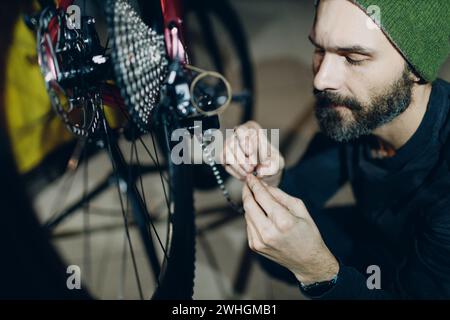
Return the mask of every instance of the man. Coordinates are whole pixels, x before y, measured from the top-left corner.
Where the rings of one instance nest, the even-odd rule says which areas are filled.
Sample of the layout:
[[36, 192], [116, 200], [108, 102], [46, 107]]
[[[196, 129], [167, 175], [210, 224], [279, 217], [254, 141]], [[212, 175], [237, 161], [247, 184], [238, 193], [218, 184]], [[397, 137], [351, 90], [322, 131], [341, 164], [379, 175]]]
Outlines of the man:
[[[223, 157], [226, 170], [234, 176], [246, 182], [242, 192], [249, 246], [263, 257], [263, 266], [276, 276], [286, 278], [293, 275], [303, 293], [312, 298], [331, 299], [422, 298], [450, 298], [450, 145], [449, 141], [450, 123], [450, 84], [436, 79], [438, 70], [450, 53], [450, 2], [446, 0], [415, 0], [403, 1], [381, 0], [321, 0], [316, 5], [316, 18], [309, 38], [315, 47], [313, 59], [314, 91], [317, 100], [316, 115], [321, 131], [313, 140], [301, 161], [291, 169], [284, 170], [284, 160], [274, 147], [263, 147], [268, 138], [251, 129], [261, 128], [254, 121], [236, 128], [234, 136], [226, 141]], [[323, 210], [324, 203], [347, 181], [351, 183], [356, 200], [354, 211]]]

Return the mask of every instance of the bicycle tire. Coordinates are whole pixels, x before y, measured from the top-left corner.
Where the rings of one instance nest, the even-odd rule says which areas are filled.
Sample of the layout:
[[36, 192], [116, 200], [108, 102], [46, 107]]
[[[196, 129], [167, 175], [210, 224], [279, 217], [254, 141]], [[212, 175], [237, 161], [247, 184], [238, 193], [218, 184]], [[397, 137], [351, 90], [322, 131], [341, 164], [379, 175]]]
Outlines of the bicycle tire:
[[[172, 189], [171, 190], [171, 196], [174, 206], [174, 212], [172, 218], [173, 231], [172, 240], [168, 261], [163, 279], [160, 280], [161, 285], [155, 293], [153, 299], [159, 300], [176, 299], [191, 299], [193, 295], [195, 272], [196, 234], [195, 215], [193, 193], [193, 173], [191, 165], [175, 165], [169, 160], [169, 169]], [[168, 142], [168, 131], [164, 130], [162, 139]], [[164, 149], [168, 159], [170, 159], [170, 147]]]
[[[166, 249], [170, 245], [157, 276], [158, 280], [155, 290], [151, 296], [154, 299], [192, 299], [193, 293], [195, 266], [195, 229], [192, 180], [192, 171], [190, 167], [185, 165], [175, 166], [170, 162], [170, 145], [168, 149], [163, 149], [164, 158], [168, 160], [169, 190], [171, 202], [168, 209], [170, 219], [167, 224], [168, 236], [166, 243]], [[154, 264], [156, 254], [154, 246], [152, 250], [152, 235], [148, 233], [148, 224], [150, 217], [146, 211], [133, 209], [140, 236], [144, 244], [146, 256], [150, 259], [150, 265]], [[111, 159], [114, 172], [118, 168], [113, 158], [117, 159], [124, 158], [120, 153], [120, 149], [115, 142], [106, 141], [113, 138], [109, 135], [111, 129], [107, 127], [104, 119], [106, 138], [102, 140], [107, 144], [108, 152], [117, 154]], [[161, 141], [168, 142], [169, 137], [166, 124], [163, 122], [157, 133]], [[139, 190], [134, 186], [131, 196], [134, 203], [144, 202], [143, 195], [139, 194]], [[108, 21], [114, 21], [110, 9], [114, 1], [105, 2], [107, 7], [106, 16]], [[62, 222], [67, 216], [60, 218], [58, 223]], [[119, 177], [116, 176], [118, 189], [119, 185]], [[129, 169], [126, 164], [122, 171]], [[123, 174], [120, 179], [125, 178]]]
[[[195, 273], [195, 238], [196, 232], [193, 199], [192, 171], [190, 166], [185, 164], [179, 165], [174, 165], [170, 159], [171, 146], [170, 142], [170, 132], [175, 129], [168, 121], [164, 114], [154, 114], [156, 121], [153, 121], [154, 127], [160, 130], [156, 135], [163, 153], [164, 157], [167, 161], [170, 191], [170, 210], [173, 207], [170, 218], [170, 223], [168, 226], [168, 236], [166, 244], [170, 243], [170, 247], [164, 262], [162, 268], [159, 278], [159, 284], [151, 299], [192, 299], [193, 293]], [[107, 8], [113, 8], [115, 0], [107, 1]], [[114, 21], [114, 16], [111, 16], [111, 11], [107, 10], [110, 14], [107, 19], [109, 22]], [[161, 26], [156, 26], [157, 30], [163, 30]], [[160, 8], [155, 1], [155, 7]], [[147, 235], [141, 233], [141, 238]], [[162, 22], [158, 18], [157, 23]]]

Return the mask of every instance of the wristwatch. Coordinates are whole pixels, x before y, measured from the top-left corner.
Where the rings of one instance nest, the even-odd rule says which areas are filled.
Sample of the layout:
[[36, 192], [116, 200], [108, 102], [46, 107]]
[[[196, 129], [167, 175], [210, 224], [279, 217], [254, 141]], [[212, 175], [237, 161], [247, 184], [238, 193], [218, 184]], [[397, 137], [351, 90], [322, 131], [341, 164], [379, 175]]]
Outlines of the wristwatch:
[[314, 284], [305, 285], [300, 282], [298, 282], [300, 290], [305, 294], [310, 297], [314, 298], [315, 297], [319, 297], [323, 295], [333, 288], [337, 282], [338, 278], [338, 277], [337, 273], [331, 280], [313, 283]]

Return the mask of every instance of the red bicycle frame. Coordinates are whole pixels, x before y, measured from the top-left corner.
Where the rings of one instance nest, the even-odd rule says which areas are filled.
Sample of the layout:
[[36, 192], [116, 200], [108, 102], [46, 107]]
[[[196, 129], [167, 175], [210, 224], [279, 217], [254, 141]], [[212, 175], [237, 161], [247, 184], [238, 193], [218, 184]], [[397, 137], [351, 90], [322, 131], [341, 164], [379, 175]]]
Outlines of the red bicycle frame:
[[186, 64], [188, 60], [184, 44], [183, 30], [183, 24], [182, 11], [183, 9], [181, 0], [160, 0], [164, 23], [164, 33], [165, 37], [166, 47], [169, 57], [173, 60], [179, 60], [182, 64]]
[[[171, 59], [180, 61], [182, 64], [186, 64], [188, 59], [186, 53], [183, 32], [183, 9], [182, 0], [159, 0], [162, 12], [164, 28], [164, 33], [167, 52]], [[74, 0], [57, 0], [57, 8], [66, 11], [74, 2]], [[53, 40], [53, 33], [52, 38]]]
[[[178, 61], [184, 65], [188, 63], [188, 58], [185, 47], [183, 21], [183, 11], [182, 0], [159, 0], [162, 12], [165, 42], [167, 53], [170, 59]], [[124, 104], [123, 99], [121, 98], [118, 90], [113, 85], [107, 84], [102, 85], [102, 97], [105, 103], [110, 106], [117, 105], [123, 108]], [[49, 27], [52, 41], [56, 44], [59, 25], [56, 16], [50, 23]], [[74, 4], [74, 0], [57, 0], [56, 5], [57, 9], [66, 11], [70, 6]]]

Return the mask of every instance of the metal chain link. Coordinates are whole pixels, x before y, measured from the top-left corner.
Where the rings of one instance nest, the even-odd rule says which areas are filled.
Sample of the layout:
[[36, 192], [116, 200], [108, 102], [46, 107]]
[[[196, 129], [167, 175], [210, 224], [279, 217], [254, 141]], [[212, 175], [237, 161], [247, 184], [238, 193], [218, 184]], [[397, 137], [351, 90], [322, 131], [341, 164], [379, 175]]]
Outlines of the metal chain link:
[[212, 151], [207, 147], [211, 144], [211, 140], [212, 132], [208, 129], [205, 133], [195, 135], [200, 143], [203, 155], [206, 161], [207, 165], [209, 165], [212, 170], [217, 183], [222, 192], [223, 195], [230, 206], [234, 210], [239, 213], [244, 214], [244, 210], [241, 206], [237, 204], [232, 200], [228, 190], [225, 185], [223, 178], [218, 168], [218, 164], [215, 161], [212, 155]]

